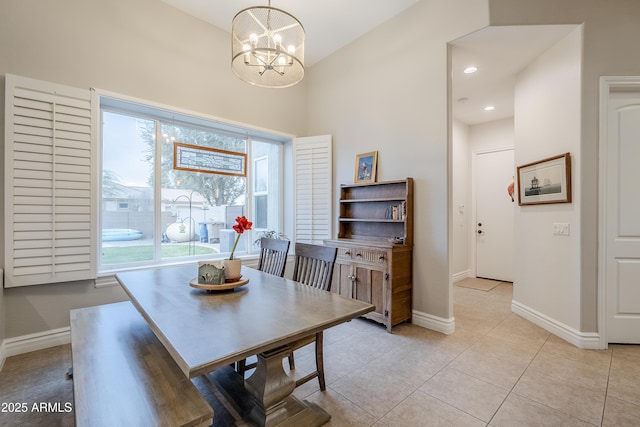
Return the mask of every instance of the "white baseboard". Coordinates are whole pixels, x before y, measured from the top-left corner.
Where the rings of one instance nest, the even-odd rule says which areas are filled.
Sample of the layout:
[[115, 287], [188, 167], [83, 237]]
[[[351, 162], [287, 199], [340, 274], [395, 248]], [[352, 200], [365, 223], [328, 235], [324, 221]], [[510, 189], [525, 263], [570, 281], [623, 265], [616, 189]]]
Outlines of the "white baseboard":
[[603, 349], [600, 342], [599, 334], [594, 332], [582, 332], [549, 317], [516, 301], [512, 301], [512, 311], [517, 314], [535, 324], [570, 343], [580, 348], [587, 349]]
[[472, 277], [471, 272], [471, 270], [464, 270], [466, 271], [459, 272], [452, 275], [452, 279], [454, 283], [463, 279]]
[[445, 334], [449, 335], [455, 332], [455, 319], [453, 318], [447, 319], [435, 316], [425, 313], [419, 311], [413, 310], [412, 315], [412, 322], [413, 324]]
[[3, 343], [6, 357], [12, 356], [61, 345], [71, 343], [70, 326], [56, 329], [27, 335], [5, 339]]

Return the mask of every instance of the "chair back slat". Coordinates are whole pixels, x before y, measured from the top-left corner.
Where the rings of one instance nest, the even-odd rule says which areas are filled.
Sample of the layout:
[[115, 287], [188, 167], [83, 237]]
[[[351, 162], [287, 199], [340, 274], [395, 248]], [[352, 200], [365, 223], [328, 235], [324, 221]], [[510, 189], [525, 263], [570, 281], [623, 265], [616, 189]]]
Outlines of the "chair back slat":
[[260, 244], [261, 246], [261, 250], [258, 265], [258, 270], [278, 276], [283, 277], [285, 270], [290, 241], [281, 239], [277, 239], [261, 238]]
[[328, 291], [330, 291], [335, 261], [337, 253], [337, 248], [299, 243], [295, 243], [295, 263], [293, 276], [293, 280], [303, 283], [310, 286]]

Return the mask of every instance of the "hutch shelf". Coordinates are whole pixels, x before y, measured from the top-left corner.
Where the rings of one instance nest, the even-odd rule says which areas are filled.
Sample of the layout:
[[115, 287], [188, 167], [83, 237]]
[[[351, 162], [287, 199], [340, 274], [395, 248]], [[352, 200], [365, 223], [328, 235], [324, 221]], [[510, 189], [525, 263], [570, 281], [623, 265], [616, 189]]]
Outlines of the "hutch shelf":
[[332, 282], [332, 291], [348, 297], [364, 301], [375, 305], [376, 310], [364, 316], [387, 326], [387, 331], [391, 332], [393, 326], [404, 321], [411, 321], [412, 267], [413, 224], [413, 178], [407, 178], [403, 180], [380, 182], [369, 184], [356, 184], [342, 185], [340, 191], [340, 206], [339, 229], [337, 239], [325, 240], [324, 245], [336, 247], [338, 251]]

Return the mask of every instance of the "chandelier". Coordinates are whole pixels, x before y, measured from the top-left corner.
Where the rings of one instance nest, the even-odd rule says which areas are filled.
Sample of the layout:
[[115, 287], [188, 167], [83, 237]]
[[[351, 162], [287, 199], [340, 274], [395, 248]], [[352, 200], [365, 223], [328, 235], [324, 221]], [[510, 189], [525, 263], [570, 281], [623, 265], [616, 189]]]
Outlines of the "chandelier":
[[280, 9], [272, 8], [270, 0], [267, 7], [261, 6], [250, 7], [237, 13], [232, 22], [232, 69], [235, 75], [245, 82], [261, 87], [276, 88], [283, 88], [292, 86], [301, 81], [304, 75], [304, 42], [305, 36], [304, 29], [301, 24], [294, 16]]

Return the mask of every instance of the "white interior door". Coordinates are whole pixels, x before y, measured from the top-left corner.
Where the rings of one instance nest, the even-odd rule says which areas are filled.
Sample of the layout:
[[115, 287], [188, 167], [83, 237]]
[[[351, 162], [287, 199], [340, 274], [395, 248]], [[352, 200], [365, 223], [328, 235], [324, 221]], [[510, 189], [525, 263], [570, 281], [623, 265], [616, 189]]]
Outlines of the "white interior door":
[[612, 93], [609, 102], [607, 126], [607, 142], [605, 150], [605, 227], [605, 275], [607, 324], [606, 333], [608, 343], [640, 343], [640, 169], [638, 165], [640, 161], [640, 92], [628, 92]]
[[513, 181], [514, 175], [514, 152], [512, 148], [493, 151], [475, 153], [475, 175], [474, 180], [476, 213], [475, 218], [475, 231], [476, 253], [476, 277], [507, 281], [513, 281], [514, 219], [514, 203], [506, 190]]

